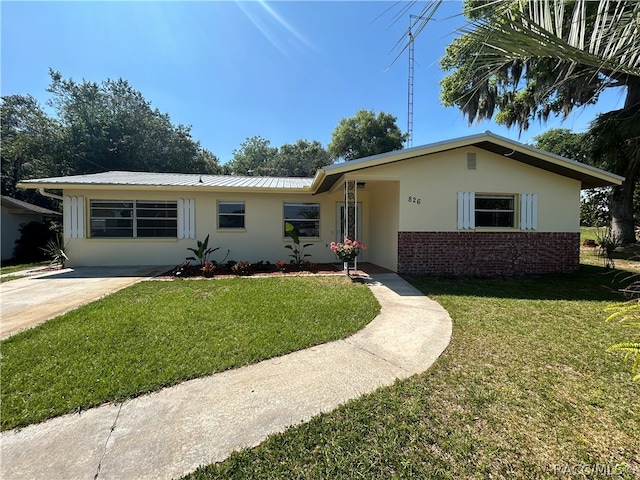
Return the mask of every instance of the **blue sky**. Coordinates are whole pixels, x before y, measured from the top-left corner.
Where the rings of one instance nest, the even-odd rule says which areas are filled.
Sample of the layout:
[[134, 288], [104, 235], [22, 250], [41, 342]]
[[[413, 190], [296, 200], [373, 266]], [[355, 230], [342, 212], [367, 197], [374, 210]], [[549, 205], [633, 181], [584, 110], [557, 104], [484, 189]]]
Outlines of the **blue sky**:
[[[192, 136], [226, 163], [246, 138], [259, 135], [277, 146], [300, 139], [317, 140], [326, 146], [338, 122], [361, 108], [395, 114], [401, 129], [406, 131], [408, 63], [406, 52], [393, 64], [398, 51], [393, 49], [409, 25], [408, 13], [396, 22], [395, 18], [405, 4], [398, 2], [314, 2], [300, 1], [256, 2], [23, 2], [1, 1], [1, 95], [31, 94], [44, 106], [48, 98], [49, 68], [60, 71], [66, 79], [98, 81], [122, 76], [161, 112], [169, 114], [174, 124], [192, 125]], [[462, 23], [460, 1], [449, 1], [438, 13], [437, 20], [417, 38], [415, 47], [414, 146], [481, 132], [487, 130], [524, 142], [547, 129], [561, 127], [583, 132], [597, 112], [610, 110], [623, 102], [620, 92], [606, 92], [596, 107], [577, 111], [563, 122], [551, 119], [546, 125], [535, 124], [519, 138], [517, 129], [508, 130], [490, 121], [470, 126], [456, 108], [444, 108], [439, 101], [439, 81], [444, 75], [437, 64], [456, 27]], [[418, 3], [411, 13], [418, 14], [422, 5]]]

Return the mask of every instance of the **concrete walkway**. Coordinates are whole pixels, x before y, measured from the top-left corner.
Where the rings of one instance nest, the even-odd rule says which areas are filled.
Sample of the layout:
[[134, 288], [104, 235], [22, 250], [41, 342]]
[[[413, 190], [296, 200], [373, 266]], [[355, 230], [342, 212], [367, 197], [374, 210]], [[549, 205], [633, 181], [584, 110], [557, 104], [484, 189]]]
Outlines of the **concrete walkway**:
[[119, 404], [109, 404], [78, 414], [68, 415], [15, 431], [3, 432], [1, 436], [0, 475], [1, 479], [170, 479], [185, 475], [199, 466], [221, 461], [235, 450], [258, 445], [269, 435], [333, 409], [349, 400], [428, 369], [449, 344], [452, 331], [451, 319], [444, 309], [394, 274], [373, 275], [369, 285], [382, 307], [380, 315], [361, 331], [346, 339], [325, 344], [249, 366], [194, 380]]
[[25, 329], [30, 328], [72, 309], [145, 279], [152, 277], [169, 269], [171, 267], [81, 267], [50, 271], [38, 271], [34, 274], [6, 282], [0, 283], [0, 306], [1, 310], [0, 331], [0, 339], [6, 338]]

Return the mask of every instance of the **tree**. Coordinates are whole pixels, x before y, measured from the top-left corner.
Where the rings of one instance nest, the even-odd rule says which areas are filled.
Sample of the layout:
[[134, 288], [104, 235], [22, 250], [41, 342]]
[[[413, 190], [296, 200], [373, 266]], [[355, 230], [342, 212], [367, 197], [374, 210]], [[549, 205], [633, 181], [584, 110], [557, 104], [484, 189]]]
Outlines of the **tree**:
[[[588, 164], [593, 164], [592, 151], [592, 137], [587, 133], [574, 133], [567, 129], [551, 129], [533, 138], [533, 147]], [[609, 203], [611, 195], [611, 189], [607, 187], [602, 187], [581, 192], [580, 224], [584, 226], [593, 226], [602, 227], [610, 224]]]
[[356, 112], [354, 117], [341, 119], [337, 127], [333, 132], [331, 141], [328, 147], [329, 154], [335, 159], [342, 158], [347, 161], [382, 153], [402, 149], [408, 134], [403, 134], [396, 123], [397, 118], [390, 114], [381, 112], [376, 116], [375, 112], [363, 109]]
[[280, 147], [278, 153], [272, 160], [269, 169], [271, 175], [280, 176], [305, 177], [313, 177], [317, 170], [332, 163], [330, 155], [320, 142], [303, 140], [299, 139], [295, 144], [285, 144]]
[[68, 175], [120, 170], [193, 173], [216, 173], [220, 168], [218, 160], [212, 153], [201, 148], [200, 144], [192, 139], [189, 127], [182, 125], [174, 126], [168, 116], [151, 107], [150, 103], [124, 79], [108, 80], [99, 83], [84, 81], [78, 83], [71, 79], [64, 79], [60, 73], [50, 70], [51, 82], [48, 90], [52, 95], [50, 102], [57, 112], [61, 129], [56, 175]]
[[318, 169], [332, 163], [331, 157], [319, 141], [297, 140], [295, 144], [284, 144], [279, 148], [270, 146], [270, 141], [259, 136], [255, 136], [246, 139], [241, 145], [239, 149], [233, 151], [233, 159], [225, 165], [229, 172], [236, 175], [252, 175], [290, 177], [312, 177]]
[[54, 162], [59, 125], [56, 121], [48, 117], [33, 97], [20, 95], [2, 96], [0, 127], [2, 140], [1, 159], [1, 184], [2, 194], [50, 208], [55, 208], [52, 202], [31, 190], [27, 191], [16, 188], [16, 184], [22, 179], [48, 175]]
[[591, 164], [590, 136], [585, 133], [575, 133], [567, 129], [557, 129], [551, 129], [533, 138], [533, 145], [535, 148], [559, 155], [563, 157], [576, 160], [583, 163]]
[[233, 151], [233, 159], [229, 162], [229, 166], [233, 174], [238, 175], [261, 176], [270, 176], [269, 167], [278, 153], [277, 147], [270, 147], [270, 141], [259, 136], [255, 136], [246, 139], [241, 145], [239, 149]]
[[[592, 125], [592, 130], [605, 145], [604, 165], [616, 173], [627, 177], [622, 187], [614, 187], [611, 201], [612, 227], [614, 234], [625, 242], [635, 241], [633, 226], [633, 194], [638, 177], [640, 125], [640, 37], [637, 32], [640, 15], [640, 2], [616, 0], [586, 1], [544, 0], [493, 2], [475, 0], [465, 2], [465, 12], [470, 20], [462, 35], [449, 45], [441, 63], [444, 69], [451, 72], [443, 79], [441, 95], [444, 104], [460, 108], [470, 122], [493, 118], [499, 123], [509, 126], [517, 125], [521, 131], [527, 129], [532, 119], [545, 121], [551, 116], [566, 116], [575, 108], [598, 102], [598, 95], [606, 88], [624, 88], [626, 92], [625, 106], [619, 111], [600, 115]], [[441, 1], [426, 6], [416, 35], [433, 16]]]

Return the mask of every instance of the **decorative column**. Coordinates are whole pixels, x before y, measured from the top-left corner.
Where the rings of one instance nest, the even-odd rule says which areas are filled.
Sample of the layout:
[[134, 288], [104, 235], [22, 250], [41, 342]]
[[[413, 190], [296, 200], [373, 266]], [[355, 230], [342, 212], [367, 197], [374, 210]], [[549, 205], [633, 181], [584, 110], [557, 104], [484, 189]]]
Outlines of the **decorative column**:
[[[356, 240], [357, 228], [357, 182], [354, 180], [345, 180], [344, 199], [345, 208], [344, 225], [344, 234], [352, 240]], [[354, 261], [354, 269], [357, 270], [357, 257]], [[348, 262], [345, 262], [345, 269], [348, 275]]]

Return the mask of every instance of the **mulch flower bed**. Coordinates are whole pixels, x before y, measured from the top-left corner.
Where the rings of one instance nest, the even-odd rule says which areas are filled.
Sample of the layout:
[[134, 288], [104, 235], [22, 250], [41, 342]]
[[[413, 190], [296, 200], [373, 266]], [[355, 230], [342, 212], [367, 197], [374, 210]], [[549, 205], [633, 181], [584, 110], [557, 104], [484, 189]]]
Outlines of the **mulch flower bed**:
[[181, 264], [159, 276], [160, 279], [167, 278], [221, 278], [239, 276], [262, 276], [311, 275], [339, 275], [344, 274], [342, 267], [331, 263], [309, 264], [302, 269], [298, 268], [294, 265], [285, 265], [281, 268], [273, 264], [237, 264], [235, 272], [233, 269], [234, 265], [215, 265], [215, 267], [204, 272], [202, 265], [185, 264]]

